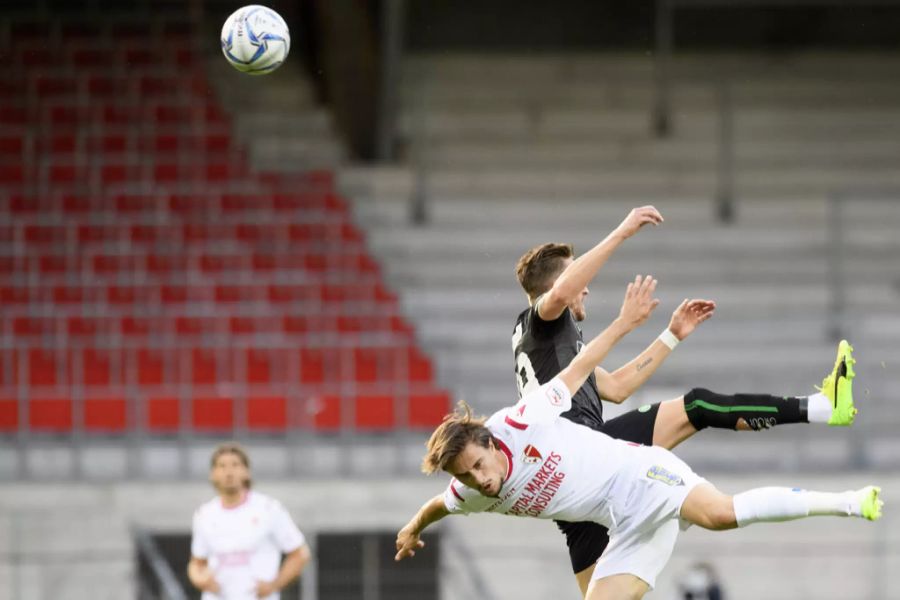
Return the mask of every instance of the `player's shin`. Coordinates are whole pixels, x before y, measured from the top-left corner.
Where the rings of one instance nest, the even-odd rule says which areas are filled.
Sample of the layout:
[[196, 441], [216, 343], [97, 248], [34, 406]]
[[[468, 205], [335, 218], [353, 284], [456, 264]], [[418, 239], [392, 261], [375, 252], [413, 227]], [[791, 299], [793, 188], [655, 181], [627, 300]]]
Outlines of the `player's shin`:
[[731, 395], [719, 394], [703, 388], [694, 388], [684, 395], [684, 407], [689, 421], [698, 431], [708, 427], [731, 429], [747, 428], [755, 430], [761, 430], [784, 424], [809, 422], [808, 399], [804, 397], [781, 397], [764, 394], [739, 394]]
[[869, 486], [858, 490], [835, 493], [809, 491], [796, 488], [771, 487], [757, 488], [735, 495], [733, 501], [735, 518], [738, 526], [743, 527], [756, 522], [778, 522], [798, 519], [810, 516], [853, 516], [873, 520], [880, 518], [882, 503], [879, 497], [880, 488]]

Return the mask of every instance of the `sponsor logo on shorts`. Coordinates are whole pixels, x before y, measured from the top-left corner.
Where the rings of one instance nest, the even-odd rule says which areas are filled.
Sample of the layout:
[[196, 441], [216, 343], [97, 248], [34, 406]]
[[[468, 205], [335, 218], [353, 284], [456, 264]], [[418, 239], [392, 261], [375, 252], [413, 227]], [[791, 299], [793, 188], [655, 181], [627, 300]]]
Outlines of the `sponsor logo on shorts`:
[[652, 408], [652, 404], [645, 404], [638, 408], [638, 412], [642, 413], [646, 413], [647, 412]]
[[555, 386], [550, 386], [546, 391], [546, 395], [550, 403], [555, 406], [560, 406], [563, 404], [563, 400], [564, 394], [559, 388]]
[[534, 446], [529, 444], [525, 448], [523, 452], [523, 462], [531, 464], [535, 464], [540, 462], [544, 459], [541, 454]]
[[680, 486], [685, 484], [681, 476], [671, 472], [663, 467], [658, 465], [653, 465], [647, 472], [647, 477], [653, 480], [659, 481], [671, 486]]

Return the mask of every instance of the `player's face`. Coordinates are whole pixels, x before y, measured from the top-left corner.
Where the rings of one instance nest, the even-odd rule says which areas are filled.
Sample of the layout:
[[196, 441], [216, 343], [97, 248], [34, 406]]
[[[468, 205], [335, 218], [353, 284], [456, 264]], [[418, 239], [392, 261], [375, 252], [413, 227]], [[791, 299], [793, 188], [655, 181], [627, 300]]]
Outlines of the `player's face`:
[[491, 444], [487, 449], [471, 441], [458, 456], [448, 466], [446, 470], [463, 484], [488, 497], [498, 497], [507, 472], [506, 457]]
[[246, 483], [249, 479], [249, 471], [237, 455], [229, 453], [224, 453], [217, 458], [210, 475], [210, 479], [214, 486], [220, 493], [229, 494], [235, 494], [241, 492], [244, 488]]

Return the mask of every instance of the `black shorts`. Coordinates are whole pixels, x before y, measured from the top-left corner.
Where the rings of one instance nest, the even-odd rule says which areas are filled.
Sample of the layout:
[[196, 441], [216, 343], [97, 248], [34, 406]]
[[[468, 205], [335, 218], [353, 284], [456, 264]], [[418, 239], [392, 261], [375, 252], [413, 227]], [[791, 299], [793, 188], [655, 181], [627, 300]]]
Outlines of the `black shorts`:
[[[609, 542], [608, 530], [604, 526], [591, 522], [573, 522], [556, 521], [558, 527], [565, 534], [571, 562], [574, 573], [579, 573], [594, 564], [606, 548]], [[652, 445], [654, 426], [660, 404], [654, 404], [647, 407], [642, 407], [619, 416], [606, 422], [596, 430], [601, 431], [612, 437], [645, 445]]]

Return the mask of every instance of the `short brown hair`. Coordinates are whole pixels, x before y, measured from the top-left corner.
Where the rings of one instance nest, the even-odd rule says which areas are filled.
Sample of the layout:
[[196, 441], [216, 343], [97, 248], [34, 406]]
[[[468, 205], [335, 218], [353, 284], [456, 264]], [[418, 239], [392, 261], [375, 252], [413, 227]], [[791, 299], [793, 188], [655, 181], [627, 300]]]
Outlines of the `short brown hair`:
[[426, 444], [427, 452], [422, 463], [422, 471], [427, 474], [432, 474], [440, 470], [445, 470], [448, 464], [454, 460], [471, 441], [484, 448], [488, 447], [493, 437], [489, 430], [485, 427], [486, 417], [474, 417], [470, 406], [465, 401], [460, 400], [455, 411], [445, 416], [440, 426], [435, 430]]
[[554, 280], [563, 270], [563, 261], [574, 256], [574, 249], [571, 244], [547, 243], [532, 248], [519, 259], [516, 266], [516, 275], [520, 284], [528, 296], [533, 300], [550, 289]]
[[[228, 442], [220, 444], [216, 447], [212, 454], [210, 462], [210, 469], [215, 468], [216, 462], [220, 457], [226, 454], [233, 454], [238, 457], [242, 464], [249, 470], [250, 466], [249, 458], [245, 449], [239, 444], [235, 442]], [[244, 483], [245, 488], [250, 489], [252, 481], [248, 478]]]

